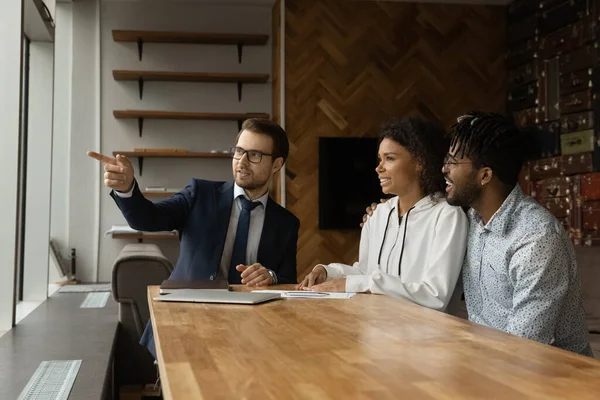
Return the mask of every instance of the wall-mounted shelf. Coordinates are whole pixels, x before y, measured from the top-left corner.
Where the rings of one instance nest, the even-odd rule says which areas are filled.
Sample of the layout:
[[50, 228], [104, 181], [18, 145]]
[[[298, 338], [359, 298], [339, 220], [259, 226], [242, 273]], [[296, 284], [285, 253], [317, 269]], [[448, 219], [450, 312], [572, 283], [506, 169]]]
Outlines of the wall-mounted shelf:
[[249, 74], [227, 73], [186, 72], [154, 71], [115, 70], [114, 70], [113, 71], [113, 76], [116, 81], [137, 81], [139, 90], [140, 100], [143, 97], [144, 83], [149, 81], [164, 82], [197, 82], [220, 83], [237, 83], [238, 93], [238, 100], [241, 101], [242, 95], [242, 88], [244, 83], [266, 83], [269, 78], [269, 74]]
[[113, 239], [135, 239], [141, 243], [145, 239], [177, 239], [179, 235], [175, 233], [171, 234], [157, 234], [138, 232], [140, 233], [114, 233], [111, 235]]
[[157, 31], [114, 30], [112, 32], [114, 42], [136, 42], [138, 46], [139, 61], [142, 61], [143, 47], [143, 43], [170, 43], [193, 44], [235, 45], [237, 45], [238, 51], [238, 60], [241, 64], [242, 58], [243, 45], [253, 45], [255, 46], [264, 45], [268, 42], [269, 35], [245, 34], [225, 34], [211, 33], [189, 32]]
[[113, 156], [120, 154], [127, 157], [137, 157], [138, 159], [139, 174], [142, 175], [143, 171], [143, 161], [145, 157], [158, 158], [206, 158], [231, 159], [231, 154], [227, 153], [192, 152], [188, 151], [175, 151], [159, 150], [155, 151], [149, 150], [143, 151], [114, 151]]
[[172, 196], [177, 193], [175, 192], [161, 191], [142, 191], [142, 193], [144, 196], [145, 197], [168, 197]]
[[232, 120], [238, 122], [238, 131], [241, 130], [242, 123], [247, 119], [252, 118], [270, 118], [269, 114], [263, 113], [208, 113], [186, 112], [152, 111], [146, 110], [114, 110], [113, 114], [116, 119], [138, 119], [139, 134], [140, 138], [142, 136], [144, 119], [157, 119], [180, 120]]

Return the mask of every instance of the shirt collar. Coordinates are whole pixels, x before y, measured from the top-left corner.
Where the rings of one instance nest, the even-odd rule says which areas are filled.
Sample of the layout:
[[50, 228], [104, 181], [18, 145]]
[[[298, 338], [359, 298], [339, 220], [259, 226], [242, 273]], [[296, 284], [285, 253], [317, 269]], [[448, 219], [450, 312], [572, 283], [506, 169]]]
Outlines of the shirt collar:
[[[525, 197], [518, 183], [504, 201], [500, 208], [496, 211], [488, 222], [483, 228], [485, 229], [501, 235], [505, 233], [506, 227], [510, 221], [514, 210]], [[475, 210], [471, 209], [472, 214], [480, 224], [483, 225], [481, 218]]]
[[[246, 195], [244, 190], [235, 183], [234, 184], [234, 200], [238, 198], [239, 196], [243, 196], [250, 200], [247, 195]], [[269, 192], [268, 190], [264, 195], [254, 201], [258, 201], [262, 203], [263, 207], [265, 210], [267, 205]]]

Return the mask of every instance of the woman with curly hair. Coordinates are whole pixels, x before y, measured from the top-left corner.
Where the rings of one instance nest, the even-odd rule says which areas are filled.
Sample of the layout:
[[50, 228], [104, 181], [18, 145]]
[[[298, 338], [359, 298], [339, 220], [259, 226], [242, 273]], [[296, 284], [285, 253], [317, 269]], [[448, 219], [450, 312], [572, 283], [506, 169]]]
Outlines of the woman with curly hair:
[[379, 204], [374, 213], [365, 223], [362, 229], [358, 261], [353, 266], [337, 263], [316, 265], [296, 288], [300, 289], [327, 292], [356, 292], [384, 294], [408, 300], [423, 306], [442, 311], [448, 310], [460, 272], [467, 244], [468, 224], [467, 217], [461, 208], [448, 205], [444, 196], [446, 184], [441, 171], [449, 144], [445, 131], [441, 126], [417, 117], [390, 120], [381, 127], [378, 157], [379, 163], [376, 168], [383, 193], [396, 195], [383, 204]]

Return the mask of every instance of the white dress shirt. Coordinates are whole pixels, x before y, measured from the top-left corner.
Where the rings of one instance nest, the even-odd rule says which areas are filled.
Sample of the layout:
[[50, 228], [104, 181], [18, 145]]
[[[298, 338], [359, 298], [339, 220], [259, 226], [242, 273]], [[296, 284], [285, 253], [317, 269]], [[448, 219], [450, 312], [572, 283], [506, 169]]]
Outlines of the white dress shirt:
[[[243, 196], [250, 200], [241, 187], [234, 183], [233, 197], [233, 201], [229, 223], [218, 274], [218, 278], [227, 278], [233, 250], [239, 217], [242, 209], [241, 199], [238, 197]], [[246, 252], [246, 265], [251, 265], [257, 262], [258, 249], [262, 233], [264, 223], [266, 207], [268, 202], [268, 190], [264, 195], [254, 201], [260, 202], [260, 205], [251, 210], [251, 214]], [[133, 188], [128, 192], [122, 192], [114, 191], [118, 197], [128, 198], [132, 196], [133, 192]], [[276, 284], [277, 279], [275, 274], [272, 275]], [[136, 181], [133, 186], [137, 185]]]

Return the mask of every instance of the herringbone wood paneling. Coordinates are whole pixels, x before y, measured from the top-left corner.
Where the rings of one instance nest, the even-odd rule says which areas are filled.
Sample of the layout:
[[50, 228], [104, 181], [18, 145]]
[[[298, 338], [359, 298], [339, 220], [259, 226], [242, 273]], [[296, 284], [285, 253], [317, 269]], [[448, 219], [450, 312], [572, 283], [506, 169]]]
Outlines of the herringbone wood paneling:
[[[281, 0], [276, 0], [272, 9], [272, 50], [273, 54], [272, 61], [272, 120], [281, 125], [281, 65], [281, 51], [280, 47], [281, 43]], [[275, 174], [272, 184], [271, 191], [273, 199], [278, 203], [281, 204], [281, 190], [280, 177], [281, 171]]]
[[[505, 109], [506, 87], [504, 64], [506, 24], [504, 7], [327, 0], [286, 0], [286, 42], [285, 60], [286, 130], [290, 139], [291, 154], [287, 164], [287, 206], [301, 221], [298, 249], [298, 271], [301, 278], [317, 263], [343, 262], [351, 263], [357, 259], [360, 232], [322, 231], [318, 230], [318, 137], [376, 135], [379, 124], [388, 117], [418, 114], [437, 119], [449, 127], [458, 115], [475, 108], [490, 111], [501, 111]], [[349, 190], [361, 190], [358, 182]], [[340, 193], [340, 202], [345, 201]]]

